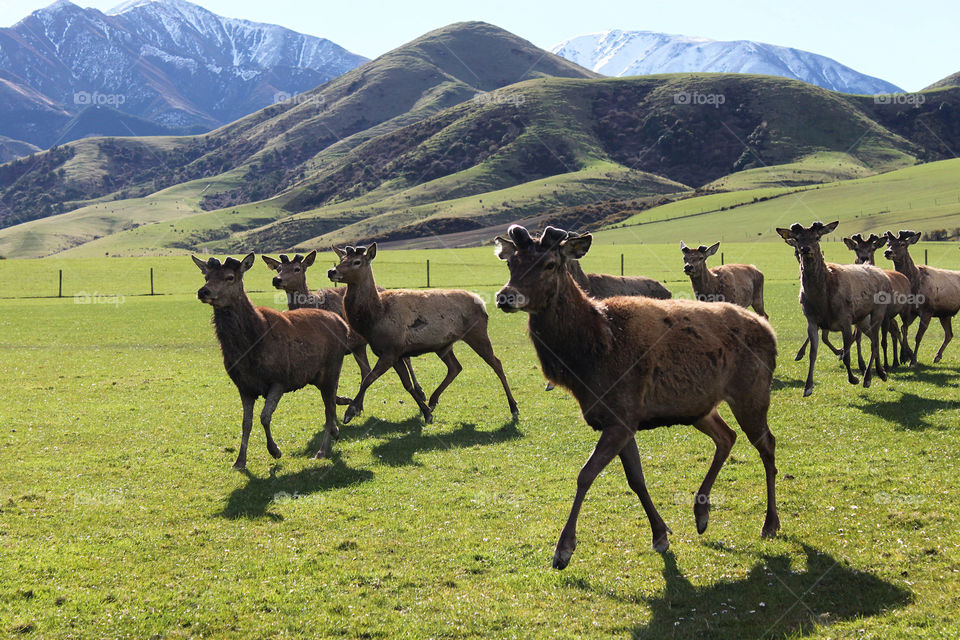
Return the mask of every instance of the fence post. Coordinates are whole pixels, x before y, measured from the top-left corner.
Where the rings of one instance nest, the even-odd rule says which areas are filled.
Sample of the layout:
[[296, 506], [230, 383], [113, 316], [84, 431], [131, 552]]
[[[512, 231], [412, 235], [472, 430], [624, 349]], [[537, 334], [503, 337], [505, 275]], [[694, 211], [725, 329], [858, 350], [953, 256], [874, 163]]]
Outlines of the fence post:
[[62, 286], [63, 274], [62, 270], [63, 269], [59, 270], [59, 280], [58, 293], [58, 297], [62, 297]]
[[926, 248], [924, 251], [924, 264], [925, 266], [928, 265], [928, 251]]
[[427, 280], [426, 287], [430, 289], [430, 261], [428, 258], [426, 261], [426, 272]]
[[154, 270], [151, 266], [150, 271], [150, 294], [151, 296], [155, 295], [154, 290]]
[[721, 265], [724, 265], [725, 263], [725, 256], [724, 252], [721, 252]]
[[621, 255], [620, 266], [621, 276], [624, 276], [624, 255], [622, 252]]

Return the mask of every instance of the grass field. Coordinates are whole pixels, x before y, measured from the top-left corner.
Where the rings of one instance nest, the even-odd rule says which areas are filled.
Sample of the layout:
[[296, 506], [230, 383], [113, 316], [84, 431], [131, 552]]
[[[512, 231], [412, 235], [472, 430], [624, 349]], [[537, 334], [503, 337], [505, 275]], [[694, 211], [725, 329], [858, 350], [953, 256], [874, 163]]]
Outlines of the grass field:
[[[0, 587], [0, 636], [32, 638], [483, 638], [955, 638], [960, 636], [960, 536], [955, 525], [960, 514], [960, 346], [952, 344], [939, 365], [929, 364], [943, 334], [937, 326], [926, 333], [918, 370], [900, 372], [866, 390], [848, 385], [837, 360], [820, 354], [813, 397], [801, 399], [805, 364], [791, 360], [803, 336], [793, 251], [782, 243], [723, 244], [727, 262], [752, 261], [767, 273], [766, 301], [780, 344], [770, 421], [778, 442], [780, 538], [764, 542], [759, 536], [764, 510], [762, 465], [743, 436], [714, 486], [711, 524], [703, 536], [696, 535], [691, 503], [714, 450], [708, 439], [691, 427], [660, 428], [637, 437], [651, 494], [674, 533], [668, 554], [652, 552], [647, 518], [614, 464], [594, 484], [581, 516], [577, 551], [565, 572], [550, 569], [553, 548], [574, 494], [576, 473], [597, 441], [571, 398], [559, 390], [546, 393], [522, 314], [507, 316], [489, 305], [492, 339], [520, 405], [521, 420], [513, 425], [496, 377], [467, 348], [457, 348], [465, 371], [443, 396], [432, 425], [425, 426], [395, 378], [387, 375], [368, 392], [363, 416], [342, 429], [333, 460], [311, 460], [323, 426], [319, 391], [308, 389], [285, 397], [274, 417], [274, 435], [285, 456], [274, 462], [255, 428], [245, 474], [231, 470], [239, 440], [240, 402], [223, 368], [207, 308], [193, 297], [203, 280], [187, 258], [0, 260]], [[381, 285], [422, 287], [429, 258], [433, 285], [472, 288], [488, 298], [507, 280], [507, 269], [486, 248], [443, 252], [382, 252], [374, 266]], [[677, 296], [691, 292], [676, 245], [598, 246], [585, 258], [586, 269], [618, 272], [621, 251], [628, 271], [664, 277]], [[266, 268], [260, 262], [245, 278], [256, 302], [279, 307]], [[922, 244], [934, 266], [960, 268], [956, 244]], [[427, 389], [440, 381], [442, 364], [422, 356], [413, 365]], [[358, 386], [357, 368], [348, 360], [341, 382], [346, 394]], [[827, 259], [848, 262], [851, 254], [838, 243], [826, 244]], [[64, 299], [20, 297], [55, 295], [58, 270], [64, 269]], [[159, 296], [147, 297], [151, 266]], [[324, 286], [319, 265], [312, 286]]]

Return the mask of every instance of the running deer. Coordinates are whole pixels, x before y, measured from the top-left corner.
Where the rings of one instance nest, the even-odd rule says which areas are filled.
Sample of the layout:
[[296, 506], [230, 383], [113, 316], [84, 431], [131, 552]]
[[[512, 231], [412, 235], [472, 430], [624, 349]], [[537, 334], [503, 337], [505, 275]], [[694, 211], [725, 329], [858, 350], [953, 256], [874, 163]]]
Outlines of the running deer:
[[268, 452], [275, 458], [281, 458], [281, 452], [271, 436], [271, 419], [282, 395], [312, 384], [321, 391], [325, 412], [324, 434], [317, 458], [329, 456], [332, 440], [338, 437], [336, 418], [336, 394], [342, 361], [347, 352], [348, 327], [340, 317], [327, 311], [304, 309], [282, 312], [266, 307], [255, 307], [244, 290], [243, 274], [253, 266], [256, 257], [251, 253], [241, 261], [228, 257], [222, 264], [215, 257], [205, 261], [191, 257], [206, 279], [197, 294], [199, 300], [213, 307], [213, 322], [227, 373], [239, 391], [243, 409], [241, 444], [234, 468], [244, 470], [255, 402], [260, 397], [266, 399], [260, 417], [266, 436]]
[[920, 343], [932, 317], [938, 318], [944, 330], [944, 340], [934, 359], [934, 364], [941, 360], [946, 347], [952, 339], [952, 319], [960, 310], [960, 272], [915, 265], [909, 253], [909, 247], [920, 239], [921, 233], [902, 229], [896, 237], [889, 231], [884, 234], [889, 247], [884, 254], [887, 259], [893, 261], [896, 270], [908, 278], [920, 318], [911, 362], [912, 366], [916, 366]]
[[[305, 256], [297, 254], [291, 259], [284, 254], [279, 255], [280, 261], [263, 254], [262, 258], [269, 268], [277, 272], [272, 282], [273, 286], [286, 292], [288, 309], [307, 308], [314, 308], [326, 310], [335, 313], [346, 320], [343, 303], [346, 287], [329, 287], [312, 292], [306, 284], [306, 270], [314, 264], [316, 257], [316, 251], [312, 251]], [[349, 347], [359, 367], [362, 380], [371, 370], [367, 357], [366, 348], [367, 343], [355, 332], [351, 330]], [[403, 365], [408, 370], [415, 392], [425, 401], [425, 396], [421, 386], [415, 375], [409, 358], [402, 358]], [[338, 404], [349, 404], [351, 399], [338, 398]]]
[[706, 260], [718, 251], [719, 241], [709, 247], [702, 245], [695, 249], [688, 247], [682, 240], [680, 244], [684, 262], [684, 273], [690, 277], [696, 300], [710, 302], [725, 301], [745, 308], [751, 306], [761, 317], [768, 318], [764, 310], [763, 297], [764, 276], [762, 272], [753, 265], [741, 264], [726, 264], [707, 269]]
[[[909, 280], [897, 271], [884, 269], [883, 273], [891, 280], [892, 293], [890, 302], [887, 306], [885, 320], [881, 332], [881, 348], [883, 352], [884, 367], [888, 367], [887, 354], [887, 338], [889, 333], [892, 339], [893, 358], [891, 368], [899, 367], [898, 343], [902, 344], [901, 353], [902, 359], [905, 363], [911, 355], [907, 339], [907, 330], [916, 315], [916, 305], [912, 304], [911, 287]], [[866, 264], [875, 266], [875, 252], [886, 244], [885, 238], [872, 233], [866, 238], [858, 233], [842, 239], [845, 244], [855, 255], [855, 264]], [[858, 352], [858, 365], [862, 372], [865, 367], [861, 352], [861, 333], [858, 329], [855, 336]], [[898, 315], [902, 322], [902, 334], [897, 322]]]
[[[344, 424], [363, 411], [364, 394], [371, 384], [393, 366], [404, 387], [417, 403], [427, 424], [432, 423], [432, 414], [442, 393], [463, 369], [453, 352], [455, 342], [464, 341], [494, 370], [504, 389], [512, 416], [515, 420], [519, 414], [500, 361], [495, 355], [487, 333], [488, 318], [484, 302], [477, 294], [461, 290], [381, 290], [376, 286], [371, 264], [377, 254], [377, 244], [373, 243], [368, 247], [333, 248], [342, 261], [327, 273], [331, 281], [347, 283], [344, 307], [350, 327], [364, 338], [379, 359], [373, 369], [363, 380], [359, 391], [345, 413]], [[407, 370], [401, 363], [401, 358], [435, 352], [447, 366], [447, 375], [426, 402], [414, 392]]]
[[776, 352], [776, 336], [767, 320], [731, 303], [703, 304], [687, 300], [658, 300], [640, 297], [615, 297], [599, 302], [587, 296], [564, 267], [569, 260], [582, 258], [591, 246], [592, 235], [570, 237], [563, 231], [549, 226], [538, 239], [521, 226], [512, 225], [507, 236], [496, 238], [496, 255], [509, 266], [510, 280], [498, 293], [498, 307], [507, 312], [527, 311], [529, 333], [546, 377], [570, 391], [579, 404], [586, 423], [601, 433], [598, 444], [579, 474], [572, 509], [556, 546], [553, 567], [565, 569], [576, 547], [576, 527], [581, 505], [596, 476], [618, 455], [631, 488], [637, 494], [650, 522], [654, 549], [663, 552], [670, 546], [667, 534], [671, 532], [653, 504], [646, 487], [635, 432], [675, 424], [692, 425], [715, 441], [715, 456], [695, 497], [694, 512], [697, 530], [701, 533], [707, 528], [711, 488], [737, 437], [716, 411], [720, 403], [726, 401], [742, 429], [759, 452], [766, 474], [767, 508], [761, 535], [774, 537], [780, 526], [775, 497], [775, 439], [768, 427], [767, 418]]
[[864, 372], [863, 387], [870, 387], [874, 365], [881, 380], [886, 380], [886, 374], [878, 357], [879, 331], [886, 315], [886, 304], [892, 295], [890, 280], [878, 268], [867, 265], [842, 265], [825, 262], [820, 246], [821, 238], [835, 229], [839, 222], [826, 225], [816, 221], [809, 229], [795, 222], [790, 228], [777, 228], [778, 234], [799, 253], [801, 286], [800, 303], [808, 324], [807, 334], [810, 345], [810, 360], [803, 394], [805, 398], [813, 393], [813, 374], [819, 343], [819, 331], [841, 331], [843, 338], [842, 356], [850, 384], [859, 384], [860, 380], [853, 374], [850, 364], [850, 350], [853, 340], [853, 328], [854, 324], [867, 334], [871, 341], [871, 355]]

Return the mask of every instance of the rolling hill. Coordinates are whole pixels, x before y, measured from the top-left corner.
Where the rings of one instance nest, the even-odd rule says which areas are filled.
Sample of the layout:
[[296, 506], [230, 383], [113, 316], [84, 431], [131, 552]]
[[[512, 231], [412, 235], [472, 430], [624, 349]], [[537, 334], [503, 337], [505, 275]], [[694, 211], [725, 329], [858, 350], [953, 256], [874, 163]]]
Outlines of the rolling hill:
[[20, 223], [0, 232], [0, 255], [25, 256], [64, 252], [87, 255], [283, 249], [376, 239], [408, 244], [424, 237], [460, 243], [477, 243], [481, 231], [514, 219], [588, 221], [594, 226], [612, 223], [662, 203], [732, 189], [795, 188], [869, 176], [948, 157], [960, 143], [960, 88], [936, 89], [909, 103], [893, 98], [845, 95], [786, 78], [737, 74], [673, 74], [620, 79], [602, 78], [485, 23], [460, 23], [430, 33], [288, 103], [274, 105], [202, 136], [83, 140], [0, 167], [0, 224]]

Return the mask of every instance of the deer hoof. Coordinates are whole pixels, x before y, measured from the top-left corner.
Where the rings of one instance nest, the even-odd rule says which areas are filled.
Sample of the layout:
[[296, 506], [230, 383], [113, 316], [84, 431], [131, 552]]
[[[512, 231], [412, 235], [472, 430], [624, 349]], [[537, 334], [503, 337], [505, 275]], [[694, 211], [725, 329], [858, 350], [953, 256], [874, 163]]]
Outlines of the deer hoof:
[[350, 405], [353, 401], [352, 398], [337, 395], [335, 402], [336, 404], [342, 406]]
[[274, 459], [278, 459], [282, 457], [282, 453], [280, 449], [274, 444], [273, 446], [268, 446], [268, 451]]
[[556, 387], [555, 386], [552, 382], [548, 382], [545, 386], [545, 391], [550, 391], [554, 389]]
[[[855, 376], [852, 375], [848, 376], [848, 381], [851, 385], [855, 385], [859, 384], [860, 380]], [[868, 383], [867, 385], [864, 386], [868, 386]]]
[[803, 394], [803, 397], [809, 397], [813, 392], [813, 387], [811, 386], [809, 387], [805, 387]]
[[653, 548], [656, 552], [660, 553], [664, 553], [668, 550], [670, 545], [667, 533], [663, 533], [662, 535], [653, 541]]
[[761, 538], [772, 538], [776, 537], [780, 528], [780, 524], [779, 519], [775, 517], [773, 520], [768, 520], [764, 525], [762, 531]]
[[573, 554], [573, 550], [564, 550], [556, 549], [552, 564], [553, 568], [559, 570], [565, 569], [568, 565]]
[[232, 468], [238, 471], [242, 471], [246, 469], [246, 466], [245, 461], [237, 460], [234, 464]]
[[352, 419], [362, 411], [362, 408], [359, 408], [352, 402], [345, 412], [343, 420], [344, 424], [348, 424]]
[[710, 508], [709, 498], [707, 496], [697, 495], [694, 507], [694, 512], [697, 530], [698, 534], [703, 534], [707, 528]]
[[938, 363], [941, 361], [942, 357], [940, 354], [938, 354], [934, 357], [933, 362], [934, 363]]
[[423, 416], [425, 424], [432, 424], [433, 420], [433, 417], [432, 412], [427, 412], [423, 414]]

